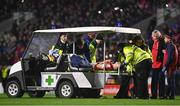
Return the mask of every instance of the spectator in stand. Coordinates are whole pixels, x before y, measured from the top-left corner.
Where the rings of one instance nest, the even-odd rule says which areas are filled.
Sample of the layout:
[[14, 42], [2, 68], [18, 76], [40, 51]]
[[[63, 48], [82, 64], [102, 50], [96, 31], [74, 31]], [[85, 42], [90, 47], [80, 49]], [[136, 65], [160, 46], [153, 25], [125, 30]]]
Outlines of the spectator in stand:
[[163, 54], [165, 51], [165, 44], [163, 36], [162, 36], [160, 31], [156, 30], [155, 29], [152, 33], [152, 42], [150, 46], [150, 47], [152, 51], [152, 57], [153, 61], [152, 66], [152, 76], [151, 89], [152, 95], [151, 99], [155, 99], [157, 98], [157, 94], [158, 84], [159, 86], [159, 97], [160, 99], [164, 99], [165, 97], [165, 76], [163, 72], [160, 70], [162, 70], [163, 62], [164, 54]]
[[[27, 21], [25, 24], [19, 23], [14, 22], [13, 25], [10, 36], [14, 36], [17, 41], [14, 42], [21, 42], [24, 47], [28, 46], [27, 45], [24, 41], [20, 40], [26, 38], [26, 43], [29, 40], [32, 32], [37, 29], [44, 29], [51, 28], [52, 26], [52, 21], [54, 21], [57, 29], [58, 28], [64, 27], [85, 26], [102, 25], [102, 26], [106, 25], [107, 26], [115, 26], [117, 22], [117, 21], [122, 22], [122, 26], [130, 26], [134, 24], [147, 17], [152, 15], [154, 11], [153, 8], [157, 8], [159, 6], [157, 5], [153, 5], [154, 1], [142, 0], [131, 0], [125, 1], [121, 0], [117, 1], [102, 0], [94, 1], [96, 0], [91, 1], [77, 0], [67, 0], [69, 1], [63, 0], [38, 0], [40, 1], [32, 0], [24, 0], [23, 4], [21, 0], [2, 0], [0, 6], [0, 11], [1, 15], [0, 17], [0, 21], [2, 21], [11, 17], [13, 12], [24, 12], [28, 11], [33, 13], [35, 17], [31, 20]], [[9, 49], [9, 51], [5, 55], [10, 55], [14, 54], [14, 55], [10, 57], [14, 58], [15, 56], [14, 51], [17, 45], [13, 44], [12, 44], [7, 41], [5, 42], [9, 44], [4, 47]], [[172, 5], [177, 3], [175, 1], [170, 3], [172, 4]], [[119, 7], [119, 9], [114, 9], [114, 7]], [[19, 58], [21, 57], [17, 56], [17, 60], [21, 59]], [[9, 65], [12, 65], [12, 62], [9, 62]], [[156, 4], [158, 4], [158, 1], [155, 1]], [[144, 14], [143, 16], [140, 14]], [[13, 59], [8, 59], [11, 60]]]

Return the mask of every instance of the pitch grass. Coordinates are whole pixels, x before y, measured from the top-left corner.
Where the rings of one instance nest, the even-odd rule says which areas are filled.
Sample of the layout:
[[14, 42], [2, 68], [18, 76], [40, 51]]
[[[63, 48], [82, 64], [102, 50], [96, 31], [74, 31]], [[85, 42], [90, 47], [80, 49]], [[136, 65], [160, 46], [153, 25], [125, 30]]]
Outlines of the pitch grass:
[[158, 99], [154, 100], [133, 99], [114, 99], [114, 98], [110, 96], [106, 97], [102, 97], [99, 99], [89, 99], [85, 98], [67, 99], [57, 98], [53, 95], [46, 95], [45, 97], [41, 98], [31, 98], [26, 95], [21, 98], [9, 98], [4, 94], [0, 94], [0, 106], [15, 105], [25, 105], [23, 106], [32, 105], [39, 105], [43, 106], [47, 105], [51, 106], [52, 105], [58, 105], [75, 106], [73, 105], [80, 106], [100, 106], [104, 105], [106, 106], [110, 106], [117, 105], [115, 106], [122, 105], [172, 105], [180, 106], [180, 96], [176, 96], [176, 99], [174, 100], [162, 100]]

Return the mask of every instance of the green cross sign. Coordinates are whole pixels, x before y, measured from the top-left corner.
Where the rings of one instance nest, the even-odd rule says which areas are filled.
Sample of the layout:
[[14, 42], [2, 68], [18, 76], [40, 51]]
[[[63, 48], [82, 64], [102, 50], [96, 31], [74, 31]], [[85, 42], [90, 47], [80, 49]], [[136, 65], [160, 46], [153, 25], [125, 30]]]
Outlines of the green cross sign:
[[46, 83], [47, 81], [48, 85], [51, 85], [52, 82], [53, 84], [54, 80], [54, 78], [53, 80], [49, 74], [48, 77], [46, 80]]

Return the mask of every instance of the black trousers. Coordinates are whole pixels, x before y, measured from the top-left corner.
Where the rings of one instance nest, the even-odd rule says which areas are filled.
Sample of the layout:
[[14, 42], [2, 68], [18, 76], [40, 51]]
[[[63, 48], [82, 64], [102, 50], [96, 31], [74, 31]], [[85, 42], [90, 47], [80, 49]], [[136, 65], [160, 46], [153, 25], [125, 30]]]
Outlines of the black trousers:
[[170, 98], [175, 98], [175, 73], [173, 74], [167, 78], [168, 86], [167, 87], [166, 96], [168, 96]]
[[119, 98], [129, 98], [128, 94], [130, 81], [131, 77], [132, 76], [128, 76], [124, 75], [122, 76], [121, 77], [120, 86], [120, 90], [118, 92], [116, 96]]
[[135, 73], [134, 75], [135, 79], [134, 84], [135, 82], [136, 96], [137, 97], [141, 99], [144, 99], [149, 98], [148, 89], [148, 79], [151, 68], [152, 63], [151, 60], [152, 59], [147, 59], [145, 60], [144, 60], [141, 62], [137, 64], [136, 63], [135, 69]]
[[157, 68], [159, 69], [152, 69], [152, 75], [151, 90], [152, 96], [153, 98], [157, 98], [157, 92], [158, 90], [157, 89], [159, 84], [159, 97], [165, 97], [165, 76], [163, 72], [162, 71], [161, 72], [162, 68]]

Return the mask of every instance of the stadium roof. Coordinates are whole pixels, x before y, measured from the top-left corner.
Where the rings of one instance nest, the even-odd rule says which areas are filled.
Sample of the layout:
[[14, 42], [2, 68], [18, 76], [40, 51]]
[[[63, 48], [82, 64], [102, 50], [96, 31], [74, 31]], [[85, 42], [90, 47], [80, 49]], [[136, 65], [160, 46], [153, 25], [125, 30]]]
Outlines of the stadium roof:
[[33, 31], [36, 32], [48, 33], [59, 32], [103, 32], [101, 31], [114, 32], [124, 33], [133, 34], [139, 34], [141, 33], [140, 29], [133, 28], [121, 27], [108, 27], [96, 26], [92, 26], [90, 27], [79, 27], [67, 28], [55, 29], [39, 30]]

